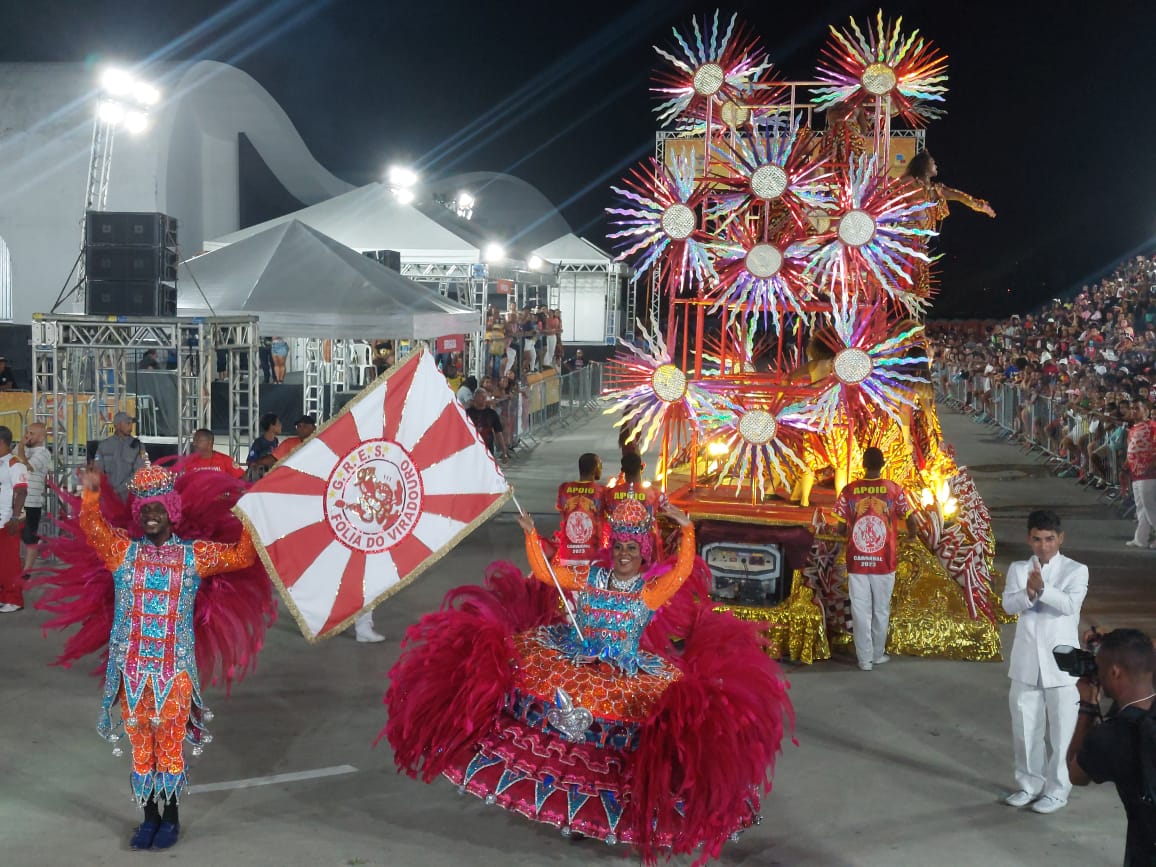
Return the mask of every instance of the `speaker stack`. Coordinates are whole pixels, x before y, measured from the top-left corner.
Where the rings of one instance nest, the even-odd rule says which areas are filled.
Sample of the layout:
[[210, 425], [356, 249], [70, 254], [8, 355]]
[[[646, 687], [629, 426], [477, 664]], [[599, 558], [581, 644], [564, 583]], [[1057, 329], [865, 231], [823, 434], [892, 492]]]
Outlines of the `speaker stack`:
[[133, 317], [175, 317], [177, 308], [177, 266], [179, 260], [176, 219], [159, 213], [111, 212], [88, 211], [86, 218], [85, 268], [86, 276], [85, 312], [89, 315], [111, 315]]

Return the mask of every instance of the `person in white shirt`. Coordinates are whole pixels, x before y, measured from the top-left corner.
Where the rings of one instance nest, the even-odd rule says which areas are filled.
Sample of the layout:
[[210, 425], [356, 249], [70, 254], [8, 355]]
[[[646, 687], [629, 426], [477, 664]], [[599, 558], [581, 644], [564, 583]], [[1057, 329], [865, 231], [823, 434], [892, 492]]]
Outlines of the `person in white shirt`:
[[1058, 669], [1052, 651], [1057, 645], [1079, 646], [1079, 616], [1088, 587], [1088, 567], [1059, 553], [1064, 537], [1060, 516], [1049, 510], [1037, 510], [1028, 515], [1028, 542], [1033, 554], [1030, 560], [1013, 562], [1009, 567], [1002, 600], [1005, 611], [1018, 617], [1009, 665], [1011, 684], [1009, 703], [1012, 723], [1017, 791], [1005, 799], [1006, 804], [1020, 808], [1029, 804], [1034, 812], [1048, 814], [1065, 807], [1071, 787], [1065, 755], [1076, 725], [1079, 698], [1075, 678]]
[[460, 405], [467, 408], [473, 400], [473, 396], [478, 387], [478, 381], [475, 376], [471, 375], [465, 378], [465, 379], [457, 390], [456, 397]]
[[13, 613], [24, 608], [22, 569], [20, 555], [20, 540], [19, 536], [20, 518], [27, 492], [27, 485], [24, 465], [13, 453], [13, 433], [8, 427], [0, 426], [0, 613]]
[[52, 456], [45, 444], [47, 431], [43, 423], [35, 422], [29, 425], [18, 446], [17, 455], [25, 467], [28, 487], [25, 503], [25, 519], [22, 535], [24, 547], [23, 575], [28, 576], [37, 561], [39, 537], [38, 532], [45, 496], [47, 475], [52, 471]]

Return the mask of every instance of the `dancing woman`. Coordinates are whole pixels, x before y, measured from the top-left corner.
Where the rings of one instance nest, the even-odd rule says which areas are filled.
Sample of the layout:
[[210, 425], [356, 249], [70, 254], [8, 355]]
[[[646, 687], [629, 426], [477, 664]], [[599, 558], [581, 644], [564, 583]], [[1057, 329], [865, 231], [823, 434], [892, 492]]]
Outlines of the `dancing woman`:
[[[757, 821], [761, 795], [769, 789], [772, 766], [792, 712], [783, 677], [752, 626], [712, 611], [705, 595], [705, 564], [695, 556], [694, 530], [689, 518], [670, 504], [663, 512], [682, 529], [676, 559], [653, 564], [652, 515], [639, 501], [626, 500], [610, 515], [612, 551], [587, 571], [558, 567], [552, 577], [531, 518], [520, 518], [534, 580], [527, 581], [510, 564], [493, 565], [486, 586], [452, 590], [441, 610], [423, 618], [407, 635], [405, 652], [391, 673], [386, 730], [398, 768], [429, 782], [442, 773], [465, 792], [563, 832], [635, 845], [645, 864], [653, 864], [661, 853], [689, 853], [702, 846], [698, 864], [717, 856], [725, 842]], [[576, 595], [573, 621], [562, 616], [553, 580]]]

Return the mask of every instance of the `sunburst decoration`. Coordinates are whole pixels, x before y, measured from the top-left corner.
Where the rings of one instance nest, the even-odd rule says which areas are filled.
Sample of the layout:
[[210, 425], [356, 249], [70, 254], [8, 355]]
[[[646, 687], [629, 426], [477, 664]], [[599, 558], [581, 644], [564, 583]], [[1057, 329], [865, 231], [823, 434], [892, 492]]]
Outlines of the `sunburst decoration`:
[[927, 363], [922, 325], [905, 320], [893, 334], [883, 305], [860, 309], [854, 299], [846, 309], [836, 308], [832, 314], [832, 328], [820, 336], [834, 351], [831, 383], [804, 411], [818, 429], [827, 430], [840, 418], [861, 418], [872, 415], [873, 408], [884, 412], [900, 423], [900, 410], [903, 406], [916, 407], [913, 385], [927, 382], [926, 378], [914, 372]]
[[850, 29], [841, 31], [833, 26], [818, 67], [817, 78], [829, 85], [815, 89], [815, 102], [823, 106], [844, 102], [855, 105], [871, 103], [878, 99], [889, 100], [891, 111], [916, 127], [943, 115], [942, 105], [947, 88], [947, 57], [920, 36], [918, 29], [905, 37], [901, 34], [902, 17], [893, 22], [885, 21], [881, 9], [877, 14], [874, 30], [869, 26], [865, 35], [854, 19], [850, 19]]
[[[914, 294], [913, 272], [916, 259], [928, 263], [927, 239], [938, 233], [920, 225], [919, 215], [931, 205], [921, 198], [918, 188], [891, 179], [879, 171], [875, 154], [852, 159], [845, 175], [841, 173], [836, 188], [838, 206], [827, 232], [819, 238], [821, 245], [808, 264], [805, 276], [830, 293], [833, 303], [846, 305], [847, 297], [865, 289], [870, 296], [876, 285], [889, 297], [902, 303], [914, 315], [921, 314], [927, 301]], [[874, 284], [862, 279], [864, 274], [874, 275]]]
[[621, 412], [622, 416], [614, 427], [628, 426], [634, 430], [629, 441], [640, 439], [640, 451], [646, 451], [664, 425], [670, 425], [672, 430], [686, 424], [698, 431], [704, 419], [710, 418], [716, 409], [710, 395], [689, 378], [673, 360], [664, 341], [657, 331], [652, 337], [638, 321], [636, 329], [645, 345], [641, 348], [619, 340], [627, 352], [621, 352], [607, 364], [606, 375], [607, 386], [602, 395], [612, 401], [605, 414]]
[[665, 124], [689, 111], [701, 111], [712, 98], [723, 104], [743, 105], [749, 102], [755, 85], [763, 80], [771, 67], [765, 51], [745, 25], [737, 22], [737, 15], [732, 14], [724, 32], [720, 30], [719, 13], [717, 9], [712, 19], [703, 21], [701, 27], [698, 17], [692, 19], [693, 38], [683, 36], [676, 28], [672, 30], [677, 44], [670, 52], [655, 45], [655, 51], [671, 64], [655, 71], [651, 90], [661, 101], [655, 110], [661, 123]]
[[717, 160], [716, 166], [722, 176], [714, 180], [716, 189], [711, 213], [723, 214], [740, 212], [753, 205], [777, 205], [786, 209], [800, 229], [808, 229], [808, 213], [833, 209], [836, 203], [830, 189], [833, 174], [828, 168], [826, 158], [817, 146], [817, 136], [796, 118], [784, 129], [772, 129], [766, 134], [737, 137], [714, 144], [712, 151]]
[[606, 236], [619, 242], [618, 260], [637, 256], [632, 264], [636, 275], [640, 275], [662, 258], [664, 280], [671, 291], [677, 291], [689, 276], [701, 282], [712, 282], [715, 275], [707, 245], [712, 236], [702, 228], [701, 208], [709, 189], [705, 184], [696, 184], [692, 165], [688, 159], [679, 158], [671, 170], [653, 158], [633, 169], [624, 181], [624, 187], [611, 187], [613, 191], [625, 200], [625, 207], [606, 209], [613, 217], [611, 224], [624, 227]]
[[794, 225], [768, 240], [756, 236], [743, 221], [735, 221], [726, 228], [726, 244], [719, 247], [715, 263], [718, 279], [709, 296], [716, 301], [711, 314], [726, 306], [729, 310], [728, 323], [759, 317], [765, 326], [768, 316], [777, 332], [780, 324], [780, 310], [793, 312], [804, 319], [809, 318], [802, 303], [814, 298], [813, 286], [805, 275], [809, 258], [818, 246]]
[[735, 498], [745, 485], [749, 480], [752, 493], [764, 498], [769, 481], [772, 487], [790, 484], [793, 474], [806, 469], [806, 464], [802, 457], [804, 432], [817, 430], [809, 416], [797, 413], [797, 405], [788, 407], [786, 398], [756, 399], [746, 400], [743, 405], [732, 405], [730, 415], [711, 431], [711, 441], [722, 443], [727, 451], [727, 458], [720, 471], [717, 486], [731, 480], [735, 482]]

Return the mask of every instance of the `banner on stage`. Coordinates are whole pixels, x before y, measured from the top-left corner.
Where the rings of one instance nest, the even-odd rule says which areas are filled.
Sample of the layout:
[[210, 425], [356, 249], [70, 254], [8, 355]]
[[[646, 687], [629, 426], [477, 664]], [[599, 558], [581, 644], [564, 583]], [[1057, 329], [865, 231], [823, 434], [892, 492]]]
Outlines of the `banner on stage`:
[[415, 580], [503, 505], [510, 495], [508, 484], [427, 351], [422, 349], [377, 379], [336, 417], [250, 488], [234, 510], [249, 528], [262, 559], [307, 640], [316, 643], [349, 627], [357, 617]]

